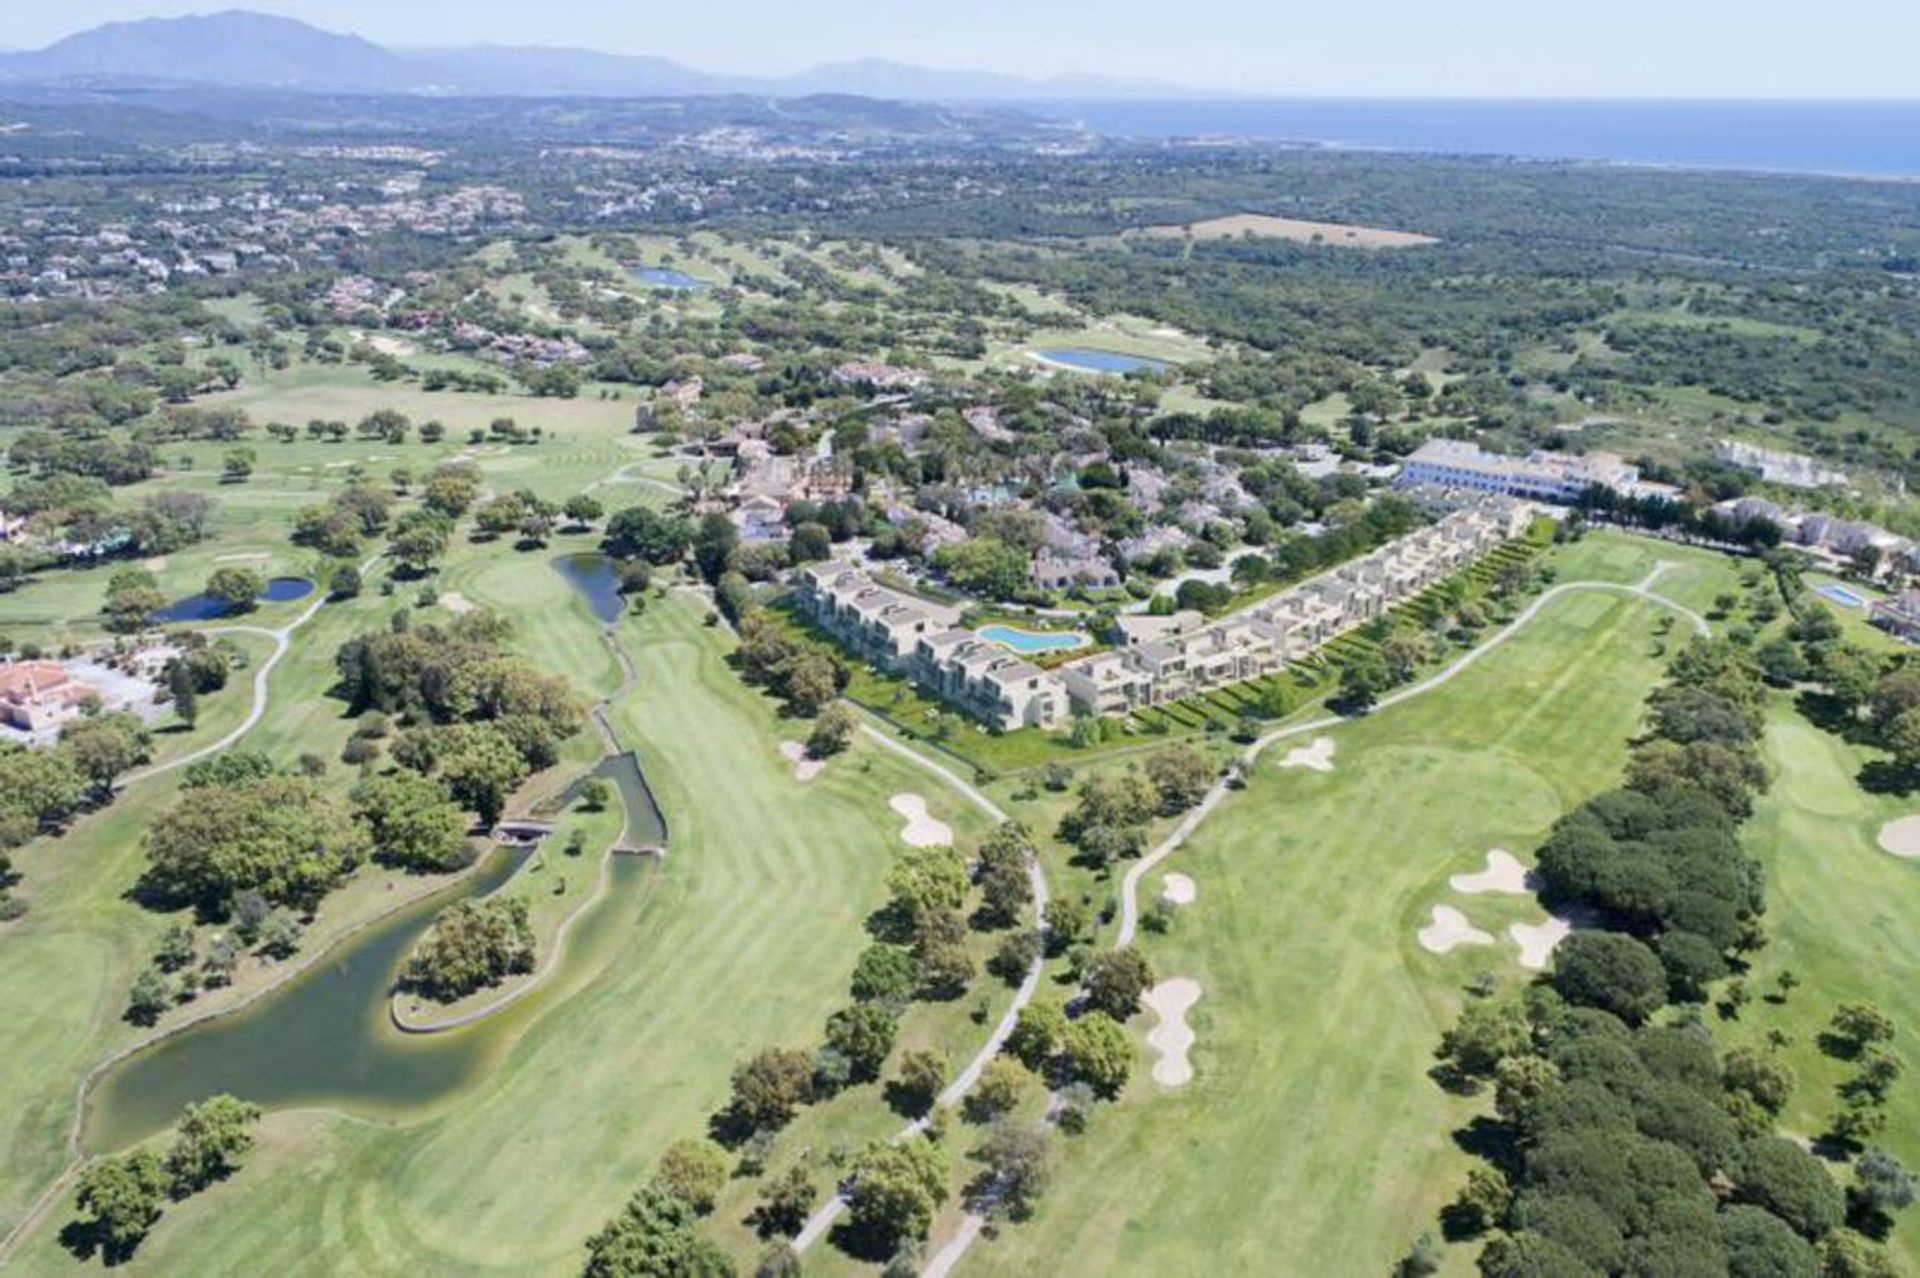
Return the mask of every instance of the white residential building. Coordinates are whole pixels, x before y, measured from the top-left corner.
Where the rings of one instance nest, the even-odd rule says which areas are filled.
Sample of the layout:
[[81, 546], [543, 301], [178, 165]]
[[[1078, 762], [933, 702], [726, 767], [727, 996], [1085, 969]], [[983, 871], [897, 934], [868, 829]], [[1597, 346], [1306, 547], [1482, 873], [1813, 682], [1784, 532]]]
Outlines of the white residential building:
[[1405, 460], [1394, 482], [1397, 488], [1432, 486], [1565, 504], [1576, 500], [1593, 486], [1635, 496], [1674, 496], [1678, 490], [1641, 481], [1638, 469], [1615, 454], [1602, 452], [1580, 455], [1537, 450], [1522, 458], [1486, 452], [1475, 442], [1449, 439], [1429, 439]]

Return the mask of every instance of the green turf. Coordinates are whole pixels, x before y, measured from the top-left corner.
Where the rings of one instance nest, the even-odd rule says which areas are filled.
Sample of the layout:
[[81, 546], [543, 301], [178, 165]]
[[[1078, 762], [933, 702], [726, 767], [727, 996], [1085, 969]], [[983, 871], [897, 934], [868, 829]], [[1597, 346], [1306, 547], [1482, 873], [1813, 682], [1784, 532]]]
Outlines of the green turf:
[[[1479, 867], [1489, 847], [1528, 851], [1561, 812], [1616, 780], [1647, 689], [1661, 668], [1651, 642], [1660, 614], [1652, 605], [1616, 596], [1571, 594], [1553, 601], [1521, 634], [1436, 693], [1331, 731], [1338, 748], [1333, 774], [1279, 769], [1270, 758], [1166, 867], [1195, 877], [1200, 895], [1167, 937], [1144, 940], [1159, 974], [1195, 976], [1206, 991], [1195, 1012], [1197, 1080], [1182, 1092], [1161, 1092], [1141, 1070], [1127, 1100], [1066, 1146], [1057, 1186], [1036, 1217], [969, 1256], [970, 1273], [1192, 1273], [1200, 1256], [1209, 1274], [1385, 1273], [1457, 1188], [1468, 1162], [1449, 1137], [1477, 1105], [1444, 1093], [1424, 1076], [1465, 981], [1484, 968], [1521, 980], [1510, 943], [1433, 957], [1413, 937], [1434, 904], [1449, 902], [1492, 931], [1526, 911], [1448, 892], [1446, 876]], [[1562, 582], [1600, 564], [1633, 581], [1668, 547], [1597, 537], [1556, 557]], [[1464, 1273], [1464, 1251], [1449, 1262]]]

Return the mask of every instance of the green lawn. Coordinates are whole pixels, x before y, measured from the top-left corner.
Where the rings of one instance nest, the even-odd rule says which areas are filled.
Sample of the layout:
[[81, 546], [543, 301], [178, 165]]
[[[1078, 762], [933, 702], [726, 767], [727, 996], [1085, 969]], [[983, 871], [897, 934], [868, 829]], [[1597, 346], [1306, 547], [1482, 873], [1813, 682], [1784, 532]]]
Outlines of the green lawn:
[[[1920, 1096], [1910, 1081], [1920, 1069], [1920, 986], [1912, 979], [1914, 959], [1920, 954], [1920, 863], [1900, 860], [1877, 847], [1876, 835], [1886, 821], [1920, 811], [1920, 795], [1874, 795], [1860, 788], [1857, 773], [1878, 752], [1853, 746], [1811, 725], [1780, 697], [1769, 710], [1765, 750], [1774, 781], [1747, 827], [1747, 845], [1766, 865], [1771, 944], [1758, 956], [1747, 982], [1757, 995], [1774, 991], [1778, 973], [1791, 969], [1802, 982], [1781, 1004], [1757, 998], [1720, 1033], [1724, 1042], [1763, 1046], [1768, 1030], [1783, 1030], [1793, 1038], [1784, 1053], [1799, 1082], [1782, 1121], [1789, 1130], [1810, 1137], [1820, 1135], [1839, 1105], [1835, 1087], [1850, 1074], [1850, 1067], [1821, 1053], [1817, 1039], [1838, 1003], [1873, 1001], [1900, 1027], [1892, 1048], [1904, 1061], [1906, 1078], [1891, 1091], [1888, 1128], [1879, 1141], [1910, 1167], [1920, 1165]], [[1891, 1239], [1910, 1272], [1920, 1272], [1920, 1221], [1909, 1211], [1896, 1226]]]
[[[1167, 867], [1195, 878], [1199, 892], [1169, 935], [1144, 940], [1160, 976], [1194, 976], [1206, 991], [1195, 1011], [1197, 1080], [1184, 1091], [1163, 1092], [1140, 1070], [1125, 1102], [1064, 1147], [1057, 1185], [1037, 1216], [969, 1257], [970, 1273], [1384, 1273], [1458, 1187], [1468, 1163], [1449, 1136], [1482, 1103], [1448, 1096], [1424, 1076], [1441, 1032], [1457, 1010], [1462, 985], [1483, 968], [1520, 981], [1510, 942], [1433, 957], [1414, 938], [1433, 905], [1450, 902], [1490, 932], [1529, 912], [1519, 903], [1449, 893], [1446, 876], [1479, 867], [1492, 846], [1527, 854], [1561, 812], [1616, 781], [1647, 690], [1661, 668], [1653, 640], [1661, 611], [1643, 601], [1579, 593], [1557, 599], [1520, 635], [1436, 693], [1331, 731], [1338, 749], [1332, 774], [1280, 769], [1271, 756]], [[1562, 582], [1592, 575], [1638, 581], [1653, 557], [1689, 560], [1677, 584], [1712, 593], [1706, 560], [1646, 542], [1596, 537], [1557, 556]], [[1464, 1250], [1449, 1265], [1465, 1272]]]
[[[700, 624], [706, 609], [688, 595], [671, 595], [623, 624], [642, 679], [614, 711], [619, 730], [639, 749], [673, 832], [670, 857], [603, 973], [581, 973], [455, 1103], [418, 1125], [390, 1127], [337, 1116], [286, 1113], [267, 1120], [260, 1162], [211, 1194], [172, 1211], [142, 1248], [136, 1267], [154, 1272], [573, 1272], [581, 1242], [644, 1177], [667, 1142], [696, 1133], [725, 1096], [732, 1063], [765, 1044], [813, 1044], [826, 1015], [839, 1005], [900, 829], [885, 798], [904, 789], [925, 794], [935, 815], [977, 834], [957, 802], [926, 775], [870, 747], [859, 747], [803, 788], [775, 749], [796, 732], [722, 664], [726, 632]], [[53, 1237], [64, 1212], [36, 1233], [18, 1261], [24, 1272], [65, 1272], [73, 1267]], [[111, 983], [80, 972], [76, 990]]]

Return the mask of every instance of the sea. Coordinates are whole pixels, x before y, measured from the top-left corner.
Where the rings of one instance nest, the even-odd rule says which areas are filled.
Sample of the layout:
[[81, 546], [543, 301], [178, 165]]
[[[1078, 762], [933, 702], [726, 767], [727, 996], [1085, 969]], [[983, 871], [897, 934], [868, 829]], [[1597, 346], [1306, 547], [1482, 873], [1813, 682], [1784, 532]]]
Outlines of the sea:
[[1348, 149], [1572, 160], [1653, 166], [1920, 179], [1920, 100], [1739, 100], [1218, 99], [1169, 101], [1121, 100], [1034, 103], [1034, 111], [1079, 121], [1104, 135], [1140, 139], [1227, 136]]

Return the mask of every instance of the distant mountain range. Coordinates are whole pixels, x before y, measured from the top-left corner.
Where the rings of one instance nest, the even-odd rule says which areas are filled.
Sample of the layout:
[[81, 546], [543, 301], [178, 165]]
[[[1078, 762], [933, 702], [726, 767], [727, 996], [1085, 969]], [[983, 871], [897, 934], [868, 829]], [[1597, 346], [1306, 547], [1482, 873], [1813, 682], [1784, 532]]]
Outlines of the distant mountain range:
[[633, 97], [747, 93], [786, 97], [827, 93], [931, 101], [1218, 97], [1173, 84], [1087, 75], [1038, 80], [991, 72], [934, 69], [874, 59], [829, 63], [786, 77], [762, 79], [711, 74], [665, 58], [534, 46], [481, 46], [391, 50], [355, 35], [332, 33], [292, 19], [242, 10], [205, 15], [109, 23], [67, 37], [41, 50], [0, 54], [0, 82], [198, 84], [325, 93]]

